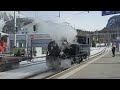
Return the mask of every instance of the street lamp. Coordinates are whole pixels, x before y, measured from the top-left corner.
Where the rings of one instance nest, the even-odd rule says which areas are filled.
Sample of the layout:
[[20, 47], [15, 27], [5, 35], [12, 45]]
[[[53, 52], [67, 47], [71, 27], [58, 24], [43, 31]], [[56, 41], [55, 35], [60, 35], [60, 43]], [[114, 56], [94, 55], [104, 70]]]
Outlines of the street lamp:
[[14, 31], [15, 35], [14, 44], [15, 47], [16, 45], [16, 15], [14, 10], [14, 29], [15, 33]]

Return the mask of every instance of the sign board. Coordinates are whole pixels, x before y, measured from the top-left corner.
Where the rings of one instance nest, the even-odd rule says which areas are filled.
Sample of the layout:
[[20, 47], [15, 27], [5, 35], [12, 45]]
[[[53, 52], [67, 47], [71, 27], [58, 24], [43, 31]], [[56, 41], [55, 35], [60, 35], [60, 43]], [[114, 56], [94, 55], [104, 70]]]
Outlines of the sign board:
[[30, 38], [35, 39], [50, 39], [50, 36], [47, 34], [35, 34], [30, 36], [32, 37]]
[[116, 14], [120, 13], [120, 11], [102, 11], [102, 16], [110, 15], [115, 14]]
[[30, 48], [32, 43], [32, 47], [38, 47], [42, 47], [42, 49], [46, 49], [48, 45], [48, 43], [52, 40], [49, 34], [29, 34], [28, 37], [27, 42], [28, 40], [28, 48], [29, 46]]

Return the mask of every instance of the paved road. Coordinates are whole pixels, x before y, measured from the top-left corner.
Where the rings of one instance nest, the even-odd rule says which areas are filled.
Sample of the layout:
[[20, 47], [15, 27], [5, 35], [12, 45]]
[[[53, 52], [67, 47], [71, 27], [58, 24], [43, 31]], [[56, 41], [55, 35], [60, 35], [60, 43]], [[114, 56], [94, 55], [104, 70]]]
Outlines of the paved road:
[[107, 54], [102, 56], [102, 57], [95, 59], [90, 63], [85, 63], [87, 64], [80, 67], [72, 72], [68, 73], [68, 74], [61, 77], [61, 78], [68, 79], [120, 79], [120, 53], [118, 52], [117, 52], [115, 57], [112, 57], [112, 54], [110, 50], [108, 53], [105, 53]]

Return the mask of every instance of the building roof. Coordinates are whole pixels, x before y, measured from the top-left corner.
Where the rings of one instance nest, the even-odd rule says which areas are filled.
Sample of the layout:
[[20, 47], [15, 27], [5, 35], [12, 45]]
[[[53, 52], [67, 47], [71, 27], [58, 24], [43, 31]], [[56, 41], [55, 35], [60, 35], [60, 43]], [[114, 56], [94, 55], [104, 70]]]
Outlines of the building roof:
[[6, 33], [0, 32], [1, 35], [9, 35]]

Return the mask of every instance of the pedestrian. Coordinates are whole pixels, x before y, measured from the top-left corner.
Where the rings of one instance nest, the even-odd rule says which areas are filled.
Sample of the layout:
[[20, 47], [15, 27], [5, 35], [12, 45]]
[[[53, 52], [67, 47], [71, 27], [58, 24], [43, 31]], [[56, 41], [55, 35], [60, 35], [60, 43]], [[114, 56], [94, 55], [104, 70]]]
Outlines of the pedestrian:
[[37, 52], [35, 48], [33, 48], [33, 54], [35, 58], [37, 53]]
[[114, 43], [112, 46], [112, 52], [113, 56], [111, 57], [115, 57], [115, 49], [116, 47]]

